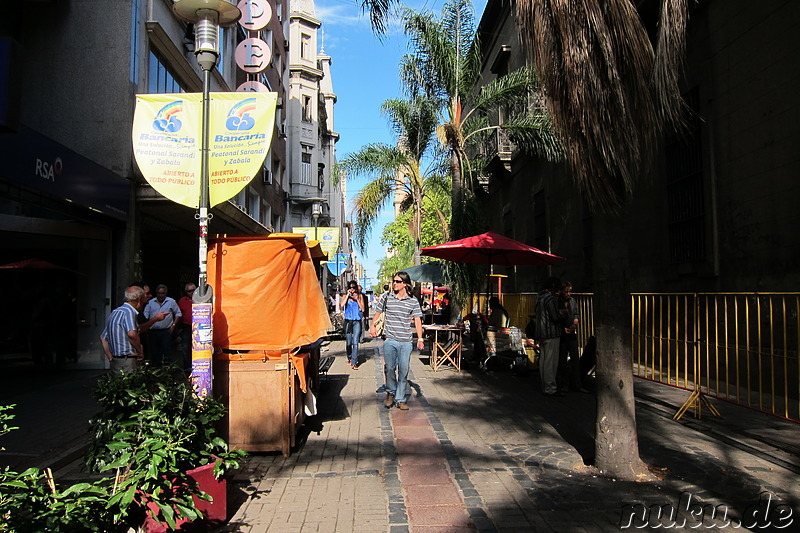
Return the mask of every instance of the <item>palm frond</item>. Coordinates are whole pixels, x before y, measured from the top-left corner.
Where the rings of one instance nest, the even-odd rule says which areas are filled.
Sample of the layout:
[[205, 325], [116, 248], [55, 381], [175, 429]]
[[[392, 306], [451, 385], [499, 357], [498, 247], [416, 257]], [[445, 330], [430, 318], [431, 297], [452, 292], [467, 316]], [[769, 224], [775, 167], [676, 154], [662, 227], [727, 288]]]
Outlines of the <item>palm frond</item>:
[[366, 249], [366, 244], [372, 228], [381, 210], [393, 196], [394, 190], [394, 179], [382, 176], [368, 183], [358, 192], [353, 201], [353, 213], [355, 220], [353, 235], [355, 239], [357, 247], [364, 253]]
[[388, 116], [395, 132], [401, 137], [399, 144], [410, 153], [411, 157], [418, 161], [422, 160], [429, 147], [433, 132], [438, 122], [438, 107], [435, 101], [427, 97], [419, 96], [410, 100], [398, 99], [390, 99], [385, 101], [382, 106], [382, 112]]
[[656, 96], [659, 103], [658, 110], [663, 124], [681, 130], [686, 126], [685, 119], [688, 110], [682, 97], [679, 82], [685, 55], [685, 39], [688, 14], [687, 0], [665, 0], [662, 5], [653, 72], [653, 84]]
[[[674, 99], [659, 97], [653, 89], [654, 51], [634, 5], [630, 0], [585, 0], [579, 3], [560, 0], [517, 0], [516, 15], [523, 43], [528, 51], [545, 90], [547, 104], [556, 131], [564, 142], [566, 157], [574, 177], [593, 207], [609, 212], [617, 211], [632, 188], [635, 177], [647, 170], [655, 154], [656, 138], [662, 128], [666, 106], [674, 106]], [[673, 44], [664, 51], [664, 65], [674, 65], [677, 47]], [[680, 17], [672, 17], [669, 32], [676, 35]], [[661, 0], [672, 4], [672, 9], [679, 10], [682, 0]]]
[[407, 158], [405, 154], [397, 148], [383, 143], [373, 143], [362, 147], [359, 151], [348, 154], [339, 162], [339, 167], [349, 175], [354, 176], [366, 174], [376, 174], [382, 177], [393, 177], [396, 173], [397, 169], [406, 164]]
[[386, 32], [386, 23], [393, 9], [398, 3], [396, 0], [362, 0], [361, 3], [362, 12], [368, 12], [373, 31], [379, 38], [383, 38]]
[[500, 128], [508, 135], [509, 139], [521, 149], [529, 154], [538, 156], [550, 161], [558, 161], [564, 158], [564, 148], [559, 137], [554, 132], [550, 118], [545, 114], [530, 114], [523, 117], [513, 117], [506, 121]]
[[537, 87], [536, 78], [532, 69], [528, 68], [520, 68], [505, 75], [497, 78], [482, 86], [478, 94], [471, 103], [474, 108], [484, 110], [497, 108], [501, 106], [516, 102], [526, 97]]

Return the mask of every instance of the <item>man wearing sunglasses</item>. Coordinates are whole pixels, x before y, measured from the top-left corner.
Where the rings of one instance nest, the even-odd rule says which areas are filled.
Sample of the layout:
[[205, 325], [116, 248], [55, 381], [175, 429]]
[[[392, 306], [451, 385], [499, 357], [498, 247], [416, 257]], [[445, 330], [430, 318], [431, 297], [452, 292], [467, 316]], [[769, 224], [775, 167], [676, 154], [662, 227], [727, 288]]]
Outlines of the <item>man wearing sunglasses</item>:
[[374, 324], [381, 314], [385, 313], [384, 334], [386, 338], [384, 345], [384, 357], [387, 394], [384, 403], [385, 408], [390, 408], [396, 403], [399, 410], [408, 410], [407, 400], [408, 384], [407, 378], [410, 365], [410, 357], [413, 347], [412, 320], [418, 337], [417, 346], [420, 351], [424, 346], [421, 318], [422, 312], [418, 301], [411, 293], [411, 280], [407, 272], [398, 272], [393, 277], [391, 290], [376, 303], [376, 313], [370, 327], [370, 333], [373, 338], [377, 336]]

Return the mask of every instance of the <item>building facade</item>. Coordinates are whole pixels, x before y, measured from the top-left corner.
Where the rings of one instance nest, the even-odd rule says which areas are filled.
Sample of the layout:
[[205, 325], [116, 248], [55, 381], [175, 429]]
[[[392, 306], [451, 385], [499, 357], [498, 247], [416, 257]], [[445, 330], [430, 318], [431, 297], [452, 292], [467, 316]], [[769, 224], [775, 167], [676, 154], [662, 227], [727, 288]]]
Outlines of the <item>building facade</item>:
[[[336, 175], [336, 143], [340, 137], [334, 128], [334, 108], [336, 101], [331, 72], [332, 58], [325, 53], [322, 41], [322, 21], [317, 18], [313, 0], [299, 0], [291, 2], [289, 18], [289, 75], [286, 129], [287, 135], [287, 161], [290, 178], [288, 183], [287, 232], [294, 228], [312, 228], [319, 235], [319, 228], [335, 228], [339, 230], [336, 252], [350, 253], [349, 227], [346, 223], [345, 182]], [[325, 291], [332, 294], [340, 288], [340, 279], [323, 266], [320, 273]]]
[[[615, 221], [592, 212], [564, 166], [528, 157], [499, 138], [489, 150], [494, 158], [488, 173], [488, 211], [494, 213], [491, 229], [568, 258], [565, 263], [551, 268], [516, 267], [502, 272], [510, 275], [504, 290], [524, 292], [535, 291], [543, 279], [551, 274], [571, 280], [578, 292], [598, 291], [612, 268], [626, 271], [632, 292], [723, 291], [792, 291], [800, 284], [800, 236], [796, 230], [800, 217], [795, 206], [800, 196], [800, 157], [797, 152], [800, 106], [795, 96], [800, 76], [795, 59], [800, 48], [794, 36], [800, 16], [800, 4], [783, 0], [759, 2], [709, 0], [691, 4], [684, 75], [681, 84], [690, 112], [686, 134], [665, 137], [653, 172], [639, 178], [624, 214]], [[523, 65], [525, 61], [511, 4], [490, 0], [479, 25], [484, 55], [482, 83]], [[649, 29], [655, 30], [654, 2], [641, 2], [638, 8]], [[619, 250], [616, 264], [602, 264], [596, 259], [600, 250]], [[623, 239], [611, 238], [611, 224]]]
[[[35, 258], [47, 262], [3, 271], [3, 281], [13, 288], [12, 298], [23, 304], [3, 307], [0, 353], [25, 353], [36, 332], [57, 322], [69, 345], [60, 349], [83, 365], [103, 364], [98, 338], [108, 313], [120, 303], [123, 288], [139, 278], [151, 284], [167, 283], [172, 297], [178, 297], [183, 284], [197, 279], [197, 222], [194, 210], [169, 201], [153, 190], [138, 172], [132, 153], [131, 131], [136, 94], [194, 92], [202, 91], [202, 75], [194, 55], [194, 27], [173, 14], [171, 0], [123, 0], [115, 2], [14, 2], [0, 22], [0, 265]], [[237, 24], [220, 30], [220, 58], [210, 77], [210, 91], [234, 91], [245, 82], [258, 82], [278, 94], [279, 105], [272, 134], [273, 141], [261, 172], [234, 198], [212, 208], [209, 234], [247, 235], [283, 231], [290, 225], [287, 211], [290, 182], [286, 135], [288, 2], [268, 0], [269, 22], [255, 33]], [[247, 37], [256, 37], [268, 44], [270, 60], [258, 73], [247, 73], [237, 67], [235, 52], [238, 44]]]

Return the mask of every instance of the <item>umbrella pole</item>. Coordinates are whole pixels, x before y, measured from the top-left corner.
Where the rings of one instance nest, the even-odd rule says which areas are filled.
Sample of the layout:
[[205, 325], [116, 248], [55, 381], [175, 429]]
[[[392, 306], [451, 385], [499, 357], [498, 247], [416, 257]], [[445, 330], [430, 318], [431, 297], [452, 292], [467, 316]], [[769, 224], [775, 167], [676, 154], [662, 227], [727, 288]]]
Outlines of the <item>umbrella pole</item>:
[[[492, 266], [490, 262], [488, 265], [487, 276], [486, 307], [486, 311], [487, 317], [490, 313], [489, 300], [491, 297], [491, 283]], [[491, 255], [490, 260], [491, 262]]]

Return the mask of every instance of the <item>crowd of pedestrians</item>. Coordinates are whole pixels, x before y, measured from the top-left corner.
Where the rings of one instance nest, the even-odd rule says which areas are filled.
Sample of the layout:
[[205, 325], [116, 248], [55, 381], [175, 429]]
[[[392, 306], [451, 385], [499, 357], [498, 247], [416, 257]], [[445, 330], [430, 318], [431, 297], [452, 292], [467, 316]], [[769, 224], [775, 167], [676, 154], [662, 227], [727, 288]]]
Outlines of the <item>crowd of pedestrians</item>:
[[188, 371], [191, 366], [191, 297], [197, 285], [188, 282], [184, 287], [184, 296], [178, 301], [168, 296], [168, 287], [163, 284], [156, 285], [155, 299], [149, 285], [143, 282], [133, 282], [124, 292], [122, 304], [110, 313], [100, 337], [102, 347], [112, 372], [121, 372], [130, 371], [143, 364], [159, 367], [170, 365], [177, 365]]

